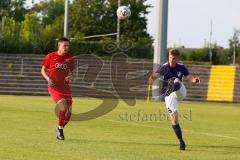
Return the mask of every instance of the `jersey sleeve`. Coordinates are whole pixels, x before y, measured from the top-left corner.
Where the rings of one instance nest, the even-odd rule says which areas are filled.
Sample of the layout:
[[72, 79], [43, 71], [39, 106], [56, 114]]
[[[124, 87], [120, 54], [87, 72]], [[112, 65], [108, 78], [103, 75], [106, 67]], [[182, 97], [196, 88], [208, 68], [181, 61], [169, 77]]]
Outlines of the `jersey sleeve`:
[[190, 74], [188, 69], [185, 67], [185, 64], [183, 67], [183, 74], [185, 77], [189, 75]]
[[44, 68], [49, 68], [50, 64], [50, 58], [48, 54], [42, 62], [42, 66], [46, 67]]

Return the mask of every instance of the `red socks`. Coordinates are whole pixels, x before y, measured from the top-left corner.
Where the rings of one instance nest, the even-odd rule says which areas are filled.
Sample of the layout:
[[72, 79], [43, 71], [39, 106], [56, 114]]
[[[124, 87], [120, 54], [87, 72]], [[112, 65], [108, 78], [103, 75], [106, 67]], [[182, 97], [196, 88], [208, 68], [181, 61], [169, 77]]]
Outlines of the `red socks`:
[[71, 115], [70, 111], [64, 110], [60, 110], [59, 113], [57, 121], [58, 125], [64, 128], [67, 123], [69, 122]]

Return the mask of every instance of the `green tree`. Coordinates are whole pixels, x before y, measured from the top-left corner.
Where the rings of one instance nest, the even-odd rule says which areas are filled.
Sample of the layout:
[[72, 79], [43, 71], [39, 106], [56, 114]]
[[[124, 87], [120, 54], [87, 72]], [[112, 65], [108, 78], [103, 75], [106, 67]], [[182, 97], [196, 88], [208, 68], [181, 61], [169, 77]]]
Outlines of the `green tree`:
[[229, 53], [228, 55], [231, 59], [233, 63], [233, 57], [234, 51], [235, 49], [236, 63], [240, 64], [240, 54], [239, 56], [240, 50], [240, 29], [234, 29], [233, 38], [232, 36], [229, 40]]
[[[112, 33], [116, 33], [117, 29], [117, 17], [116, 12], [118, 5], [118, 1], [114, 0], [95, 0], [91, 1], [87, 0], [74, 0], [71, 6], [70, 15], [70, 36], [75, 38], [80, 39], [84, 36], [88, 36], [102, 34]], [[135, 57], [141, 55], [140, 57], [150, 57], [152, 51], [152, 47], [151, 45], [153, 41], [151, 37], [147, 32], [147, 20], [145, 16], [149, 12], [146, 10], [152, 6], [146, 5], [146, 0], [122, 0], [122, 5], [126, 5], [130, 7], [132, 14], [128, 20], [124, 20], [120, 22], [121, 29], [121, 40], [127, 40], [133, 43], [133, 47], [131, 51], [136, 53], [127, 52], [129, 56], [133, 56]], [[101, 40], [104, 41], [115, 41], [117, 37], [113, 36], [114, 37], [102, 38], [96, 38], [90, 39], [97, 41]], [[144, 53], [138, 54], [137, 52], [143, 51], [144, 49]], [[94, 46], [96, 48], [100, 48], [95, 45]], [[102, 52], [100, 51], [96, 51], [97, 53]], [[143, 47], [146, 46], [146, 48]]]
[[20, 21], [24, 20], [24, 17], [25, 15], [28, 11], [24, 6], [26, 2], [26, 0], [0, 0], [0, 20], [2, 20], [2, 17], [6, 16], [7, 17], [11, 17], [15, 20], [20, 22]]
[[107, 5], [108, 4], [104, 5], [105, 0], [101, 0], [95, 1], [96, 0], [91, 1], [87, 0], [75, 0], [71, 6], [70, 15], [70, 36], [76, 38], [81, 38], [81, 36], [87, 36], [99, 34], [111, 33], [115, 32], [112, 28], [112, 24], [113, 20], [110, 20], [107, 24], [103, 23], [106, 22], [107, 10]]
[[10, 6], [10, 10], [8, 12], [10, 13], [10, 17], [13, 17], [14, 20], [19, 21], [23, 21], [26, 13], [28, 12], [26, 8], [24, 6], [26, 2], [26, 0], [11, 0]]
[[56, 49], [56, 39], [62, 36], [63, 32], [63, 21], [64, 17], [62, 16], [60, 16], [56, 18], [54, 23], [46, 25], [42, 30], [41, 34], [41, 43], [39, 48], [41, 48], [40, 54], [41, 53], [45, 54], [52, 51]]
[[44, 2], [34, 5], [34, 7], [30, 10], [33, 12], [39, 13], [38, 14], [39, 18], [41, 19], [41, 23], [45, 26], [51, 24], [53, 24], [58, 17], [64, 15], [64, 4], [65, 0], [51, 0]]
[[151, 43], [152, 41], [150, 36], [147, 32], [147, 22], [146, 15], [150, 12], [146, 11], [151, 7], [150, 5], [146, 5], [146, 0], [123, 0], [122, 3], [122, 4], [127, 5], [129, 6], [132, 12], [130, 18], [129, 17], [128, 21], [123, 21], [121, 27], [121, 34], [125, 35], [125, 36], [129, 37], [129, 39], [135, 42], [139, 41], [139, 40], [148, 38], [148, 43]]
[[22, 35], [22, 39], [26, 41], [31, 41], [35, 39], [39, 33], [39, 24], [38, 19], [35, 13], [31, 13], [33, 14], [26, 14], [25, 16], [25, 20], [23, 22], [23, 28]]
[[64, 11], [64, 1], [66, 0], [48, 0], [50, 1], [45, 1], [35, 5], [34, 6], [31, 10], [31, 12], [36, 14], [40, 25], [38, 25], [39, 31], [40, 31], [38, 37], [37, 48], [36, 52], [39, 53], [43, 53], [45, 54], [49, 52], [54, 50], [56, 46], [55, 45], [56, 39], [63, 35], [63, 25], [64, 17], [63, 19]]
[[8, 14], [10, 10], [10, 6], [11, 0], [0, 0], [0, 19], [1, 21], [3, 17], [8, 15]]
[[[1, 35], [0, 40], [5, 42], [0, 48], [0, 52], [7, 51], [10, 49], [15, 52], [30, 52], [39, 53], [44, 52], [46, 53], [54, 49], [55, 45], [56, 39], [63, 35], [64, 4], [65, 0], [53, 0], [43, 1], [32, 8], [28, 9], [24, 8], [25, 0], [0, 0], [0, 5], [1, 31]], [[111, 55], [103, 51], [103, 46], [110, 41], [114, 43], [117, 41], [115, 36], [100, 38], [94, 38], [89, 41], [85, 42], [81, 39], [85, 36], [112, 33], [116, 33], [117, 27], [117, 20], [116, 11], [119, 3], [115, 0], [73, 0], [70, 5], [70, 16], [69, 30], [70, 32], [69, 37], [79, 39], [72, 42], [72, 49], [78, 53], [92, 52], [101, 56]], [[131, 57], [152, 58], [152, 38], [147, 32], [146, 25], [147, 27], [147, 20], [145, 17], [148, 13], [147, 9], [151, 7], [151, 6], [145, 4], [146, 0], [121, 0], [122, 4], [130, 7], [132, 12], [131, 17], [127, 20], [121, 21], [121, 41], [130, 41], [132, 44], [132, 49], [125, 52]], [[19, 44], [15, 47], [11, 47], [12, 42]]]
[[[96, 0], [91, 1], [87, 0], [74, 0], [71, 6], [71, 35], [73, 36], [80, 35], [84, 35], [88, 36], [91, 35], [111, 33], [115, 33], [117, 29], [117, 20], [116, 11], [119, 3], [115, 0], [102, 0], [94, 1]], [[130, 18], [127, 20], [121, 21], [121, 34], [123, 38], [126, 37], [130, 40], [136, 42], [142, 38], [148, 38], [151, 43], [151, 38], [147, 31], [147, 21], [146, 17], [145, 17], [148, 13], [147, 9], [151, 7], [151, 6], [145, 4], [146, 0], [121, 0], [122, 4], [129, 6], [132, 12]]]

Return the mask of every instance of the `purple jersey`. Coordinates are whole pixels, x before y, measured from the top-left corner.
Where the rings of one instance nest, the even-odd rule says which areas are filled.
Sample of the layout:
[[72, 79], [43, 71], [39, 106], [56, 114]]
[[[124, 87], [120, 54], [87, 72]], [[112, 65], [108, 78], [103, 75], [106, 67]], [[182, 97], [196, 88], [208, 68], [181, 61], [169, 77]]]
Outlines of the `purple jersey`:
[[159, 68], [156, 72], [157, 73], [159, 73], [162, 77], [163, 75], [163, 78], [165, 82], [164, 81], [163, 85], [161, 89], [161, 92], [164, 93], [166, 89], [168, 84], [167, 81], [172, 78], [179, 78], [182, 82], [183, 76], [187, 76], [189, 75], [189, 71], [188, 70], [184, 65], [185, 64], [177, 63], [175, 68], [170, 67], [169, 64], [170, 63], [166, 63], [164, 64], [160, 67]]
[[169, 64], [170, 63], [166, 63], [162, 65], [156, 72], [156, 73], [160, 73], [161, 75], [162, 76], [161, 72], [162, 74], [163, 70], [165, 72], [163, 76], [164, 76], [164, 80], [168, 80], [175, 77], [175, 78], [179, 78], [181, 81], [183, 78], [183, 76], [187, 76], [189, 75], [189, 71], [188, 70], [185, 66], [184, 64], [178, 63], [177, 63], [175, 68], [170, 67]]

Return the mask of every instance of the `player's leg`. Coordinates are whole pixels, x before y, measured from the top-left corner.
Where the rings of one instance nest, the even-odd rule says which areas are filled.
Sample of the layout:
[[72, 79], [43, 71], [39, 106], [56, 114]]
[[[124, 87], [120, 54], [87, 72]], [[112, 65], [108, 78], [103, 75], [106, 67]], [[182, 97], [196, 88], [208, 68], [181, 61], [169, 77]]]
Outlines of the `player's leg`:
[[176, 92], [176, 95], [178, 99], [179, 100], [181, 101], [182, 100], [186, 97], [186, 93], [187, 93], [185, 85], [182, 83], [180, 79], [176, 78], [173, 78], [169, 80], [167, 88], [165, 94], [165, 96], [169, 96], [171, 93]]
[[185, 143], [182, 136], [182, 133], [178, 118], [178, 111], [175, 111], [175, 112], [171, 114], [172, 127], [179, 141], [180, 146], [180, 150], [185, 150]]
[[173, 92], [176, 91], [178, 91], [182, 86], [181, 80], [177, 78], [176, 78], [172, 81], [174, 82], [173, 87]]
[[186, 97], [187, 93], [187, 91], [185, 85], [178, 79], [173, 80], [176, 82], [174, 83], [176, 87], [176, 91], [175, 89], [176, 93], [177, 96], [179, 101], [181, 101]]
[[178, 91], [181, 87], [182, 85], [181, 81], [177, 78], [173, 77], [175, 78], [171, 78], [168, 82], [168, 85], [165, 92], [165, 96], [169, 96], [172, 92]]
[[67, 108], [65, 110], [65, 122], [63, 126], [64, 128], [70, 120], [72, 112], [72, 98], [71, 97], [67, 97], [66, 100], [67, 104]]
[[57, 124], [58, 122], [57, 133], [57, 139], [62, 140], [64, 140], [65, 139], [63, 130], [66, 125], [69, 121], [71, 116], [71, 100], [63, 98], [57, 102], [56, 112], [57, 112], [56, 114], [58, 115]]
[[57, 106], [55, 111], [57, 116], [58, 116], [57, 119], [58, 126], [56, 130], [57, 136], [56, 134], [57, 138], [57, 139], [62, 140], [66, 139], [65, 138], [63, 130], [65, 123], [65, 117], [67, 106], [68, 108], [67, 101], [64, 99], [62, 99], [57, 102]]
[[171, 118], [172, 126], [173, 130], [175, 133], [179, 141], [180, 146], [180, 150], [185, 150], [185, 144], [183, 139], [182, 134], [181, 128], [179, 124], [178, 113], [178, 98], [176, 94], [176, 92], [174, 92], [169, 95], [170, 96], [165, 97], [165, 103]]
[[65, 126], [68, 122], [70, 118], [71, 114], [71, 105], [69, 105], [68, 100], [67, 100], [63, 98], [64, 99], [59, 100], [57, 103], [56, 111], [58, 116], [58, 122], [59, 128], [64, 128]]
[[57, 139], [64, 140], [65, 137], [64, 136], [63, 129], [69, 121], [71, 116], [71, 111], [72, 99], [71, 95], [63, 95], [62, 93], [58, 92], [55, 90], [49, 87], [48, 90], [51, 97], [56, 104], [55, 111], [55, 112], [57, 116], [57, 120], [58, 126], [56, 130], [57, 132]]

